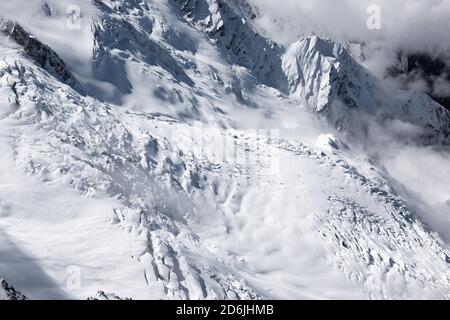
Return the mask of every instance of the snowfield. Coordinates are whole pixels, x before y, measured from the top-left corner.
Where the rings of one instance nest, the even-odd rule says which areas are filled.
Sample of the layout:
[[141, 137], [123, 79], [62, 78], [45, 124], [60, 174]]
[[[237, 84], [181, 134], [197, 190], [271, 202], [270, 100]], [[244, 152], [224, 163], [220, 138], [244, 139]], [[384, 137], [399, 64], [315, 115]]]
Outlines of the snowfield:
[[448, 159], [450, 140], [450, 113], [426, 95], [392, 89], [360, 66], [342, 44], [315, 36], [303, 38], [291, 45], [280, 45], [264, 37], [252, 23], [252, 6], [244, 0], [71, 0], [83, 10], [80, 29], [66, 28], [67, 1], [34, 1], [24, 13], [13, 4], [1, 4], [0, 53], [0, 278], [7, 280], [0, 287], [0, 299], [26, 298], [38, 299], [450, 299], [450, 214], [450, 171], [435, 174], [417, 173], [424, 185], [439, 186], [439, 197], [420, 198], [420, 185], [408, 186], [406, 175], [398, 166], [396, 157], [382, 157], [395, 151], [391, 141], [417, 149], [418, 156], [437, 149], [443, 159]]

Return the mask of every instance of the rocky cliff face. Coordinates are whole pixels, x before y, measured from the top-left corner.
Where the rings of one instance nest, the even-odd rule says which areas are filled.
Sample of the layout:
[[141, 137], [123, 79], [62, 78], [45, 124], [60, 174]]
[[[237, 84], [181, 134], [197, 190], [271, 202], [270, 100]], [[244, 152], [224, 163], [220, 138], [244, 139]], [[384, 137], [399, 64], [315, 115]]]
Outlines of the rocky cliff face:
[[16, 22], [6, 19], [0, 18], [0, 31], [10, 39], [22, 47], [26, 55], [33, 60], [40, 66], [59, 79], [63, 82], [71, 86], [78, 91], [83, 94], [83, 90], [81, 85], [73, 75], [65, 63], [51, 48], [44, 44], [30, 33], [25, 30], [21, 25]]
[[369, 124], [367, 120], [374, 119], [380, 123], [385, 123], [396, 119], [423, 129], [421, 137], [425, 143], [435, 143], [450, 144], [450, 113], [437, 103], [425, 95], [405, 91], [394, 94], [395, 90], [389, 89], [356, 62], [341, 45], [335, 42], [314, 37], [309, 37], [289, 46], [283, 57], [283, 69], [287, 77], [289, 85], [289, 94], [295, 98], [305, 102], [309, 109], [325, 117], [334, 126], [340, 130], [346, 132], [351, 136], [363, 136]]
[[[275, 43], [259, 35], [245, 19], [243, 15], [236, 12], [230, 4], [226, 1], [196, 0], [173, 0], [174, 5], [180, 10], [182, 15], [186, 17], [194, 26], [204, 33], [220, 48], [230, 56], [233, 62], [247, 68], [264, 84], [278, 88], [285, 88], [286, 84], [282, 74], [280, 57], [283, 49]], [[239, 4], [247, 9], [250, 7], [243, 0]]]
[[340, 131], [345, 132], [350, 136], [365, 136], [368, 124], [367, 119], [374, 119], [382, 123], [396, 119], [423, 129], [421, 136], [424, 143], [450, 144], [450, 113], [437, 103], [419, 94], [404, 92], [396, 94], [384, 86], [373, 76], [353, 59], [343, 46], [331, 40], [322, 39], [316, 36], [305, 38], [288, 46], [278, 45], [259, 35], [245, 19], [245, 15], [240, 15], [224, 1], [216, 0], [178, 0], [174, 2], [191, 23], [207, 35], [210, 39], [227, 53], [232, 61], [251, 70], [262, 83], [275, 88], [297, 100], [313, 112], [325, 118]]
[[27, 298], [13, 287], [5, 280], [4, 279], [0, 279], [0, 300], [27, 300]]

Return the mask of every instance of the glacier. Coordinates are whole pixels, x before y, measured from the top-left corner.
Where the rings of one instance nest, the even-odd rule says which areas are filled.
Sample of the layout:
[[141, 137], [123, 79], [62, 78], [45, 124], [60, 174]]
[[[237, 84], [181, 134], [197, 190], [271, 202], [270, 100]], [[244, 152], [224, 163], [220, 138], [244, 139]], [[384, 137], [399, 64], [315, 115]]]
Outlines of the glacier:
[[[450, 112], [426, 95], [390, 87], [360, 65], [343, 44], [317, 35], [306, 36], [291, 44], [279, 44], [265, 36], [252, 22], [255, 10], [246, 0], [107, 0], [35, 1], [22, 13], [12, 4], [2, 4], [0, 31], [0, 164], [4, 168], [0, 173], [0, 277], [6, 280], [0, 289], [0, 299], [14, 296], [32, 299], [376, 299], [450, 299], [450, 239], [425, 218], [427, 206], [389, 172], [371, 147], [375, 139], [391, 139], [422, 148], [436, 148], [447, 153], [450, 142]], [[80, 30], [65, 28], [67, 5], [78, 4], [84, 16]], [[447, 198], [440, 205], [450, 214]], [[27, 15], [38, 15], [40, 19], [30, 19]]]

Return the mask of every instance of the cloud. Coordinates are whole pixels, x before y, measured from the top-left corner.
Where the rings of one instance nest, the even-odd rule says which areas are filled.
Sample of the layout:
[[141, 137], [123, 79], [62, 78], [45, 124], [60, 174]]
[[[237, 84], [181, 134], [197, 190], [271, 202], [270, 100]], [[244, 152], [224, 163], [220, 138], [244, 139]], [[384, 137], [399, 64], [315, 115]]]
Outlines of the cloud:
[[445, 74], [445, 73], [435, 79], [433, 87], [433, 95], [437, 96], [438, 97], [450, 97], [450, 85], [449, 76], [449, 75]]
[[[249, 0], [259, 9], [261, 16], [256, 22], [258, 27], [277, 42], [288, 44], [298, 40], [302, 36], [314, 33], [343, 42], [357, 41], [365, 44], [364, 54], [366, 59], [363, 64], [379, 78], [385, 78], [388, 69], [399, 64], [399, 53], [412, 54], [427, 54], [432, 58], [440, 58], [450, 66], [450, 42], [447, 37], [450, 26], [450, 0], [284, 0], [282, 6], [278, 0]], [[366, 151], [386, 169], [394, 184], [398, 184], [397, 190], [419, 214], [422, 220], [442, 235], [446, 239], [450, 241], [450, 169], [448, 165], [450, 158], [448, 151], [435, 148], [416, 145], [413, 139], [422, 133], [422, 129], [394, 120], [381, 127], [373, 123], [369, 131], [369, 142]], [[430, 92], [437, 96], [450, 96], [450, 84], [446, 73], [436, 76], [427, 77], [421, 72], [415, 70], [386, 80], [390, 84], [417, 91]], [[370, 30], [367, 26], [368, 13], [367, 8], [373, 4], [380, 7], [381, 30]]]
[[450, 153], [443, 151], [439, 151], [432, 147], [422, 147], [411, 145], [404, 145], [398, 142], [393, 141], [390, 145], [379, 145], [378, 154], [382, 163], [390, 175], [403, 185], [407, 192], [401, 192], [402, 196], [407, 199], [410, 206], [416, 209], [422, 220], [430, 226], [448, 241], [450, 241], [450, 181], [448, 178], [450, 175], [450, 169], [448, 165], [450, 161]]
[[[446, 41], [450, 27], [450, 0], [342, 0], [338, 2], [331, 0], [284, 0], [282, 6], [276, 0], [248, 0], [261, 10], [263, 22], [281, 18], [288, 19], [291, 24], [290, 28], [284, 30], [289, 34], [280, 35], [286, 38], [291, 37], [290, 41], [295, 41], [298, 33], [305, 29], [305, 24], [313, 22], [319, 26], [323, 32], [334, 38], [341, 38], [347, 40], [356, 40], [368, 42], [375, 40], [383, 40], [396, 47], [431, 50], [443, 49], [447, 52], [450, 48], [450, 42]], [[369, 18], [368, 7], [375, 6], [380, 7], [381, 30], [371, 30], [366, 26]]]

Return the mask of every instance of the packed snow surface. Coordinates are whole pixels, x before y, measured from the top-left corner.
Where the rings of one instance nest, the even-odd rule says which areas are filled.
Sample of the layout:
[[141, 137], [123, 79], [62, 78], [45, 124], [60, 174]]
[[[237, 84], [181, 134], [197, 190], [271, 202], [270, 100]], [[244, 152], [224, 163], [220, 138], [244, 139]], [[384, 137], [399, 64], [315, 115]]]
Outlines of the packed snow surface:
[[[0, 277], [8, 281], [0, 290], [0, 299], [15, 295], [32, 299], [400, 299], [450, 299], [450, 192], [448, 168], [441, 173], [407, 175], [398, 163], [407, 150], [416, 150], [425, 163], [428, 150], [440, 150], [436, 165], [449, 158], [450, 132], [450, 113], [425, 95], [389, 88], [357, 63], [341, 44], [312, 35], [289, 45], [280, 45], [261, 35], [251, 22], [254, 11], [245, 0], [133, 0], [49, 1], [33, 1], [24, 11], [15, 3], [1, 3], [0, 46], [0, 269]], [[439, 187], [439, 191], [422, 198], [418, 182]], [[71, 12], [69, 18], [80, 22], [79, 28], [69, 28], [67, 7], [74, 4], [82, 10]], [[404, 144], [410, 149], [393, 149]]]

